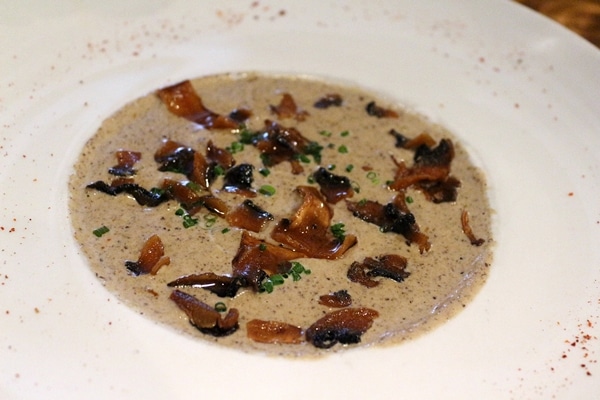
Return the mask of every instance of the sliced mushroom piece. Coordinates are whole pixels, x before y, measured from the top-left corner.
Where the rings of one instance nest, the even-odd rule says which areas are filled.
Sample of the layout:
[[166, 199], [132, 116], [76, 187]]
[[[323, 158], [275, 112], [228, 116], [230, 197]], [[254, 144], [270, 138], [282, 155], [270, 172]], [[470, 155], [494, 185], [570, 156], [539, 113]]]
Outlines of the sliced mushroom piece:
[[233, 129], [238, 127], [238, 123], [230, 118], [216, 113], [205, 107], [200, 97], [190, 81], [187, 80], [180, 83], [158, 90], [157, 94], [159, 98], [166, 106], [169, 111], [175, 115], [185, 118], [202, 126], [208, 129]]
[[333, 211], [315, 187], [305, 186], [300, 186], [295, 189], [301, 195], [303, 202], [291, 219], [281, 219], [272, 232], [271, 237], [275, 240], [308, 257], [326, 259], [337, 259], [343, 256], [345, 252], [357, 243], [357, 237], [348, 233], [342, 240], [331, 233], [330, 227]]
[[355, 344], [361, 342], [361, 336], [372, 326], [374, 319], [378, 317], [379, 313], [375, 310], [363, 307], [361, 308], [346, 308], [330, 312], [311, 325], [306, 331], [305, 335], [308, 342], [312, 343], [315, 347], [327, 349], [338, 343], [345, 344]]
[[140, 152], [124, 150], [120, 150], [115, 153], [117, 160], [117, 165], [110, 168], [108, 172], [113, 175], [120, 176], [128, 176], [135, 175], [136, 171], [133, 167], [141, 158], [141, 154]]
[[347, 290], [338, 290], [338, 291], [324, 295], [319, 296], [319, 304], [329, 307], [336, 308], [341, 308], [350, 306], [352, 303], [352, 298], [350, 294], [349, 294]]
[[239, 327], [238, 321], [239, 317], [239, 313], [237, 309], [233, 308], [229, 309], [228, 313], [224, 317], [212, 307], [203, 302], [191, 295], [179, 290], [174, 290], [169, 297], [187, 316], [191, 324], [203, 333], [218, 337], [226, 336], [235, 332]]
[[242, 163], [231, 168], [225, 173], [223, 189], [228, 192], [235, 193], [248, 197], [256, 197], [256, 192], [252, 189], [252, 184], [254, 180], [253, 173], [254, 168], [252, 164]]
[[278, 343], [283, 344], [298, 344], [303, 342], [303, 332], [302, 328], [288, 323], [277, 321], [269, 321], [254, 319], [247, 322], [246, 326], [247, 332], [247, 337], [257, 342], [274, 344]]
[[148, 190], [137, 184], [131, 182], [130, 180], [116, 179], [114, 183], [109, 185], [103, 181], [96, 181], [86, 186], [87, 189], [93, 189], [112, 196], [115, 196], [122, 193], [128, 194], [134, 198], [138, 204], [142, 206], [155, 207], [171, 199], [170, 195], [161, 191], [153, 190]]
[[147, 274], [155, 275], [159, 269], [166, 265], [170, 265], [170, 258], [164, 254], [164, 246], [159, 236], [155, 234], [148, 238], [145, 242], [141, 250], [140, 255], [137, 261], [126, 261], [125, 265], [130, 272], [135, 276]]
[[271, 105], [270, 108], [273, 113], [276, 114], [278, 118], [283, 119], [295, 118], [298, 121], [304, 121], [309, 114], [308, 112], [299, 108], [296, 103], [292, 95], [288, 93], [283, 93], [280, 103], [276, 106]]
[[223, 275], [218, 275], [208, 271], [207, 273], [193, 274], [182, 276], [168, 283], [167, 286], [172, 287], [177, 287], [186, 286], [202, 288], [211, 292], [220, 297], [235, 297], [239, 289], [246, 285], [244, 279]]
[[268, 222], [274, 219], [273, 215], [258, 206], [250, 200], [246, 200], [227, 214], [226, 217], [227, 222], [232, 226], [254, 232], [260, 232]]
[[242, 234], [239, 248], [232, 262], [233, 272], [234, 277], [245, 279], [248, 285], [252, 287], [254, 291], [258, 291], [261, 283], [267, 276], [275, 274], [284, 274], [289, 272], [292, 267], [291, 260], [300, 258], [304, 255], [287, 248], [269, 243], [252, 236], [245, 230]]
[[328, 202], [334, 204], [346, 198], [353, 197], [354, 193], [350, 180], [346, 177], [334, 174], [321, 166], [318, 170], [313, 173], [313, 177], [320, 187], [321, 192]]

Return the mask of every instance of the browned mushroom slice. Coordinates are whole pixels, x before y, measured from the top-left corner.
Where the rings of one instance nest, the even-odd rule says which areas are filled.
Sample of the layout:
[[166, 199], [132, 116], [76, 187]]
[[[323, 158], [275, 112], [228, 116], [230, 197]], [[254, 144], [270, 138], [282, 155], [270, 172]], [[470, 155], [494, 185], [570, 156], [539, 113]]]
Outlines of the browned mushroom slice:
[[309, 114], [309, 113], [305, 111], [300, 109], [297, 105], [292, 95], [288, 93], [283, 93], [280, 103], [276, 106], [271, 105], [270, 107], [271, 111], [275, 114], [281, 119], [286, 119], [293, 118], [299, 121], [304, 121]]
[[113, 175], [120, 176], [128, 176], [135, 175], [136, 171], [132, 168], [141, 158], [141, 153], [139, 152], [124, 150], [120, 150], [115, 153], [117, 160], [117, 165], [110, 168], [108, 172]]
[[365, 258], [362, 263], [354, 262], [350, 267], [347, 275], [350, 280], [354, 282], [359, 283], [367, 287], [373, 287], [378, 285], [379, 281], [373, 280], [372, 277], [384, 277], [401, 282], [411, 274], [405, 270], [407, 265], [407, 259], [399, 255], [383, 255], [376, 259], [369, 257]]
[[253, 113], [250, 109], [242, 108], [238, 109], [236, 109], [229, 113], [229, 118], [234, 121], [240, 124], [244, 123], [247, 120], [251, 117]]
[[193, 274], [182, 276], [166, 284], [170, 287], [190, 286], [202, 288], [211, 292], [220, 297], [235, 297], [235, 296], [240, 288], [245, 286], [245, 282], [241, 279], [223, 275], [218, 275], [208, 271], [207, 273]]
[[435, 141], [428, 133], [424, 132], [412, 139], [408, 138], [401, 133], [393, 129], [388, 132], [397, 139], [395, 146], [399, 148], [414, 149], [422, 145], [433, 147], [436, 143]]
[[[397, 201], [383, 205], [375, 201], [367, 200], [362, 200], [359, 202], [353, 202], [346, 200], [347, 209], [356, 217], [379, 226], [382, 232], [393, 232], [403, 235], [407, 240], [408, 244], [413, 243], [417, 244], [421, 253], [429, 250], [431, 246], [429, 242], [428, 236], [421, 232], [413, 214], [409, 212], [401, 205]], [[402, 193], [395, 197], [404, 199], [404, 194]]]
[[467, 211], [463, 210], [461, 214], [461, 221], [462, 229], [472, 245], [476, 246], [480, 246], [486, 241], [482, 238], [477, 238], [474, 234], [470, 225], [469, 220], [469, 215]]
[[184, 209], [191, 215], [195, 214], [203, 207], [216, 215], [223, 216], [228, 212], [228, 207], [225, 202], [212, 194], [200, 195], [194, 190], [184, 183], [170, 179], [164, 179], [160, 189], [164, 190], [172, 198], [179, 202]]
[[207, 159], [216, 164], [219, 165], [225, 169], [229, 169], [235, 165], [235, 160], [232, 154], [227, 150], [216, 146], [210, 139], [207, 144], [206, 151], [206, 155]]
[[338, 107], [342, 105], [343, 101], [342, 97], [338, 94], [333, 93], [331, 94], [327, 94], [316, 101], [313, 105], [315, 108], [324, 109], [328, 108], [333, 106]]
[[252, 184], [254, 180], [253, 175], [253, 170], [254, 168], [251, 164], [243, 163], [230, 168], [226, 173], [224, 179], [223, 190], [228, 192], [242, 195], [246, 197], [255, 197], [256, 193], [252, 187]]
[[139, 205], [151, 207], [155, 207], [171, 199], [170, 194], [159, 191], [152, 190], [148, 190], [134, 183], [129, 179], [118, 178], [109, 184], [103, 181], [97, 181], [87, 185], [86, 188], [96, 190], [109, 195], [114, 196], [123, 193], [128, 194], [134, 198]]
[[305, 331], [306, 340], [319, 348], [329, 348], [338, 343], [345, 344], [351, 344], [360, 343], [362, 335], [372, 326], [374, 319], [378, 317], [379, 313], [375, 310], [367, 308], [345, 308], [328, 313], [313, 324]]
[[335, 292], [319, 296], [319, 304], [329, 307], [336, 308], [341, 308], [350, 306], [352, 303], [352, 298], [350, 294], [349, 294], [347, 290], [340, 290]]
[[334, 204], [345, 198], [349, 198], [353, 196], [354, 192], [352, 188], [350, 180], [346, 177], [333, 174], [321, 166], [318, 170], [313, 173], [314, 180], [319, 184], [321, 193], [324, 195], [328, 202]]
[[226, 215], [227, 222], [232, 226], [254, 232], [258, 232], [262, 230], [266, 224], [274, 219], [272, 215], [258, 206], [250, 200], [245, 200], [245, 201]]
[[311, 142], [307, 139], [296, 129], [292, 127], [288, 128], [281, 126], [276, 122], [267, 120], [265, 123], [265, 132], [257, 137], [255, 141], [255, 145], [261, 153], [261, 157], [265, 166], [269, 167], [286, 161], [291, 163], [293, 174], [299, 174], [304, 170], [298, 159], [301, 154], [308, 154], [308, 150], [311, 146]]
[[371, 101], [366, 105], [365, 109], [368, 115], [373, 116], [379, 118], [398, 118], [399, 114], [393, 110], [384, 108], [377, 105], [375, 101]]
[[290, 260], [300, 258], [304, 255], [281, 246], [271, 244], [250, 235], [247, 231], [243, 231], [239, 248], [232, 262], [233, 272], [234, 277], [245, 279], [248, 285], [252, 287], [255, 291], [259, 290], [260, 284], [267, 276], [275, 274], [284, 274], [289, 272], [292, 266]]
[[239, 315], [238, 310], [232, 307], [224, 318], [220, 313], [210, 306], [191, 295], [178, 290], [174, 290], [169, 297], [188, 317], [190, 323], [203, 333], [218, 337], [230, 335], [236, 331], [239, 327], [238, 321]]
[[419, 190], [425, 195], [426, 199], [434, 203], [451, 202], [457, 201], [458, 193], [458, 189], [462, 183], [459, 180], [451, 176], [442, 181], [423, 181], [416, 184], [415, 189]]
[[166, 140], [161, 147], [157, 151], [154, 156], [155, 161], [161, 164], [158, 169], [163, 172], [166, 171], [184, 174], [188, 179], [206, 189], [210, 186], [210, 184], [214, 179], [213, 166], [202, 155], [191, 148], [170, 140]]
[[433, 148], [423, 145], [419, 146], [415, 152], [414, 161], [414, 165], [410, 168], [406, 166], [404, 162], [398, 162], [394, 159], [397, 169], [393, 182], [388, 186], [394, 190], [402, 190], [423, 181], [444, 181], [449, 175], [451, 162], [454, 157], [454, 148], [452, 142], [448, 139], [442, 139], [437, 147]]
[[330, 225], [333, 211], [315, 187], [300, 186], [295, 189], [302, 196], [303, 201], [299, 208], [291, 219], [282, 219], [272, 231], [271, 237], [275, 240], [308, 257], [326, 259], [336, 259], [342, 257], [346, 251], [357, 243], [357, 238], [353, 235], [345, 235], [343, 240], [334, 236], [330, 230]]
[[288, 323], [276, 321], [268, 321], [253, 319], [246, 324], [247, 333], [247, 337], [259, 343], [269, 343], [273, 344], [277, 343], [286, 344], [298, 344], [303, 342], [303, 332], [301, 328], [297, 326]]
[[238, 127], [238, 123], [230, 118], [216, 113], [205, 107], [200, 97], [195, 90], [190, 81], [186, 81], [158, 90], [157, 94], [160, 99], [166, 106], [169, 111], [175, 115], [185, 118], [202, 126], [208, 129], [233, 129]]
[[137, 261], [126, 261], [125, 265], [132, 274], [136, 276], [146, 274], [155, 275], [159, 269], [166, 265], [170, 264], [170, 257], [165, 256], [163, 243], [158, 235], [153, 235], [147, 239], [143, 246], [139, 257]]

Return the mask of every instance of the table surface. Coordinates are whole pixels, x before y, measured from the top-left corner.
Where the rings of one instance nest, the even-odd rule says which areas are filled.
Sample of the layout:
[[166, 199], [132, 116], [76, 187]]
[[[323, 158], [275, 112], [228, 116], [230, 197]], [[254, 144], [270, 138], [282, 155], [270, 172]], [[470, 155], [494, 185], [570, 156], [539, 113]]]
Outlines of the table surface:
[[600, 0], [517, 0], [518, 2], [535, 10], [562, 24], [600, 48]]

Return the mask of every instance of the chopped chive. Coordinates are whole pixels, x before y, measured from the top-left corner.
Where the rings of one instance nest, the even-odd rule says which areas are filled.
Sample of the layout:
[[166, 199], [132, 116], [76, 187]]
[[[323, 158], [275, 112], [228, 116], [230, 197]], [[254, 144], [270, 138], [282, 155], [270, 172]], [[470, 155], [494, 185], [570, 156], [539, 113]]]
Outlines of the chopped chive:
[[209, 228], [213, 226], [216, 222], [217, 220], [217, 216], [208, 214], [204, 216], [205, 226], [205, 227]]
[[270, 174], [270, 170], [267, 168], [261, 168], [260, 170], [259, 168], [259, 173], [264, 176], [266, 177]]
[[265, 243], [261, 243], [259, 246], [259, 250], [261, 251], [265, 251], [267, 249], [267, 245]]
[[304, 163], [310, 163], [310, 159], [305, 155], [304, 154], [300, 154], [299, 156], [299, 160]]
[[192, 217], [188, 214], [184, 215], [183, 216], [183, 225], [186, 229], [191, 227], [197, 225], [198, 221], [198, 219]]
[[225, 168], [220, 165], [216, 165], [213, 170], [215, 175], [217, 176], [221, 176], [225, 174]]
[[280, 285], [284, 283], [284, 279], [282, 275], [280, 274], [273, 274], [275, 275], [271, 275], [270, 278], [273, 283], [273, 285]]
[[344, 154], [348, 153], [348, 148], [344, 145], [340, 145], [338, 148], [338, 152], [342, 154]]
[[185, 212], [183, 208], [179, 208], [175, 211], [175, 215], [180, 216], [184, 215], [185, 213]]
[[414, 199], [410, 196], [406, 196], [405, 201], [406, 199], [406, 203], [410, 204], [414, 202]]
[[105, 226], [103, 226], [94, 230], [93, 229], [93, 233], [96, 237], [100, 237], [109, 232], [109, 228]]
[[339, 134], [343, 137], [349, 136], [350, 132], [347, 130], [343, 131]]
[[331, 171], [334, 170], [335, 170], [336, 166], [335, 164], [329, 164], [327, 167], [327, 169]]
[[314, 179], [313, 175], [309, 175], [311, 176], [308, 176], [307, 181], [310, 185], [311, 184], [315, 183], [315, 179]]
[[331, 225], [330, 229], [332, 233], [335, 237], [341, 241], [345, 240], [345, 227], [344, 223], [337, 223], [332, 225]]
[[377, 173], [373, 171], [369, 171], [366, 176], [372, 183], [377, 184], [381, 181], [379, 179]]
[[230, 228], [226, 227], [225, 229], [224, 227], [221, 231], [222, 234], [225, 234], [229, 232], [230, 230]]
[[362, 199], [358, 202], [358, 205], [362, 207], [362, 206], [366, 205], [366, 204], [368, 200], [364, 198]]
[[238, 142], [232, 142], [230, 146], [226, 149], [231, 153], [234, 154], [240, 152], [244, 149], [244, 145], [242, 142], [236, 141]]
[[271, 196], [275, 194], [276, 193], [276, 189], [273, 186], [269, 185], [264, 185], [260, 187], [259, 192], [260, 193], [266, 196]]
[[227, 307], [225, 303], [221, 302], [217, 302], [214, 307], [215, 311], [219, 312], [223, 312], [227, 311]]
[[332, 132], [324, 130], [320, 131], [319, 133], [321, 136], [330, 137], [332, 136]]
[[345, 167], [346, 172], [350, 173], [354, 168], [355, 167], [351, 164], [350, 164], [346, 166], [346, 169]]

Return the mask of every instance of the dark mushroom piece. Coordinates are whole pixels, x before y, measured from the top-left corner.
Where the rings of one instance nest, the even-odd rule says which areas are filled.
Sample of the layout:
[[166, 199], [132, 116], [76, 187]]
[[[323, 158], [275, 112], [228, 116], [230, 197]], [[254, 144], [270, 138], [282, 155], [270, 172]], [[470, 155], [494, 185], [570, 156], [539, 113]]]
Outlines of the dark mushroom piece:
[[351, 234], [345, 235], [343, 239], [333, 236], [330, 229], [333, 212], [331, 208], [315, 187], [305, 186], [298, 186], [295, 191], [302, 196], [302, 203], [292, 218], [280, 220], [272, 232], [271, 238], [308, 257], [326, 259], [337, 259], [343, 256], [345, 252], [357, 243], [357, 237]]
[[316, 347], [325, 349], [330, 348], [338, 343], [345, 344], [355, 344], [361, 342], [361, 336], [372, 326], [374, 319], [378, 317], [379, 313], [374, 309], [364, 308], [345, 308], [328, 313], [310, 326], [305, 333], [306, 340], [311, 343]]
[[411, 274], [405, 270], [407, 266], [407, 259], [399, 255], [384, 255], [376, 258], [366, 257], [362, 263], [357, 262], [353, 262], [350, 267], [347, 274], [348, 278], [352, 281], [363, 285], [370, 288], [379, 285], [379, 282], [371, 278], [376, 277], [385, 277], [399, 282], [403, 281]]
[[373, 116], [377, 118], [397, 118], [399, 117], [398, 113], [393, 110], [384, 108], [377, 105], [375, 101], [371, 101], [366, 105], [365, 109], [368, 115]]
[[227, 222], [232, 226], [254, 232], [260, 232], [268, 222], [274, 219], [273, 215], [258, 206], [250, 200], [246, 200], [234, 209], [227, 213], [226, 218]]
[[314, 180], [319, 184], [321, 193], [323, 194], [328, 202], [334, 204], [346, 198], [353, 197], [354, 193], [350, 180], [346, 177], [334, 174], [321, 166], [318, 170], [313, 173]]
[[239, 247], [237, 253], [232, 261], [233, 277], [244, 279], [247, 283], [255, 291], [259, 291], [261, 282], [268, 276], [275, 274], [285, 274], [289, 272], [292, 267], [291, 260], [303, 257], [303, 255], [293, 250], [281, 246], [268, 243], [252, 236], [247, 231], [243, 231]]
[[119, 194], [124, 193], [128, 194], [134, 198], [138, 204], [142, 206], [155, 207], [171, 199], [169, 194], [159, 190], [148, 190], [129, 180], [118, 179], [109, 184], [103, 181], [97, 181], [87, 185], [86, 188], [96, 190], [112, 196], [116, 196]]
[[247, 322], [246, 326], [247, 332], [247, 337], [257, 342], [274, 344], [278, 343], [283, 344], [298, 344], [303, 342], [303, 333], [302, 328], [288, 323], [277, 321], [269, 321], [254, 319]]
[[336, 308], [341, 308], [350, 306], [352, 303], [352, 298], [350, 294], [349, 294], [347, 290], [340, 290], [335, 292], [319, 296], [319, 304], [329, 307]]
[[338, 94], [333, 93], [331, 94], [327, 94], [316, 101], [313, 105], [315, 108], [322, 109], [326, 109], [333, 106], [338, 107], [342, 105], [343, 101], [342, 97]]
[[166, 265], [170, 265], [170, 258], [164, 255], [164, 246], [159, 236], [155, 234], [148, 238], [145, 242], [141, 250], [140, 255], [137, 261], [126, 261], [125, 264], [126, 268], [135, 276], [147, 274], [155, 275], [159, 269]]
[[140, 152], [124, 150], [120, 150], [116, 152], [117, 164], [109, 169], [109, 173], [116, 176], [128, 176], [135, 175], [136, 171], [133, 167], [141, 158], [141, 154]]
[[220, 297], [235, 297], [239, 289], [246, 286], [245, 281], [240, 278], [236, 278], [224, 275], [218, 275], [208, 271], [207, 273], [193, 274], [182, 276], [168, 283], [167, 286], [172, 287], [180, 287], [182, 286], [197, 287], [210, 291]]
[[252, 189], [252, 184], [254, 180], [253, 173], [254, 168], [252, 164], [243, 163], [230, 168], [225, 174], [223, 188], [225, 191], [242, 195], [246, 197], [256, 197], [256, 192]]
[[276, 106], [271, 105], [269, 109], [281, 119], [286, 119], [293, 118], [298, 121], [304, 121], [309, 114], [308, 112], [300, 109], [297, 105], [292, 95], [288, 93], [283, 93], [280, 103]]
[[239, 327], [238, 321], [239, 317], [239, 313], [237, 309], [233, 308], [229, 309], [228, 313], [224, 317], [212, 307], [206, 304], [195, 297], [179, 290], [174, 290], [171, 294], [169, 298], [188, 316], [189, 322], [201, 332], [207, 334], [217, 337], [227, 336], [235, 332]]
[[482, 238], [477, 238], [474, 234], [470, 225], [469, 220], [469, 213], [464, 209], [461, 213], [461, 221], [462, 229], [472, 245], [477, 246], [481, 246], [486, 241]]
[[403, 192], [395, 196], [394, 202], [383, 205], [375, 201], [367, 200], [356, 202], [346, 201], [347, 209], [352, 212], [354, 216], [372, 224], [379, 226], [382, 232], [392, 232], [403, 235], [409, 244], [414, 243], [418, 245], [421, 253], [429, 250], [431, 246], [429, 242], [428, 236], [421, 232], [413, 214], [407, 211], [404, 202], [404, 194]]
[[180, 117], [185, 118], [202, 126], [208, 129], [234, 129], [238, 127], [238, 123], [230, 118], [216, 113], [205, 107], [199, 95], [198, 95], [190, 81], [187, 80], [180, 83], [158, 90], [157, 95], [171, 113]]

